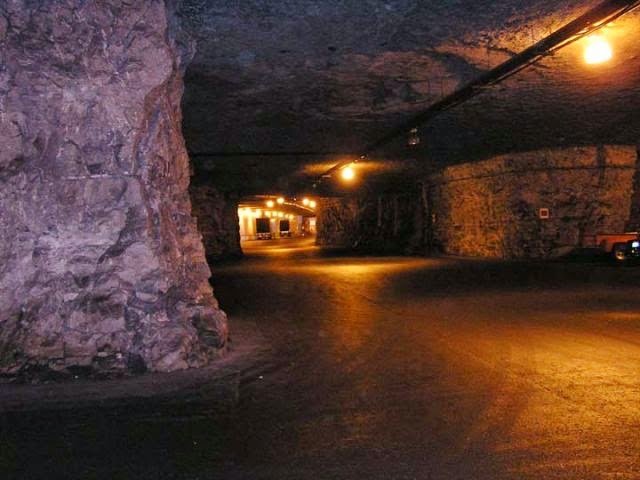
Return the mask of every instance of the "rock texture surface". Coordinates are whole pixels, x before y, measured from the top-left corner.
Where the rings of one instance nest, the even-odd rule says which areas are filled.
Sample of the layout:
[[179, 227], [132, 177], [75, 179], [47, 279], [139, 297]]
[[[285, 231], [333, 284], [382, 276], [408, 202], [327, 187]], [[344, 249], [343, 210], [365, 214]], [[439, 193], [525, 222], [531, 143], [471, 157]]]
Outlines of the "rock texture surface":
[[190, 188], [193, 207], [193, 214], [197, 220], [198, 228], [202, 235], [207, 259], [210, 263], [219, 260], [242, 257], [242, 252], [240, 241], [240, 235], [238, 211], [238, 200], [231, 195], [222, 193], [213, 186], [205, 184], [192, 184]]
[[[431, 199], [435, 216], [433, 225], [434, 239], [445, 253], [489, 257], [519, 258], [528, 257], [539, 258], [560, 254], [570, 248], [590, 244], [593, 235], [600, 233], [623, 233], [630, 219], [637, 157], [635, 145], [547, 150], [501, 156], [481, 162], [465, 164], [446, 168], [441, 175], [431, 178], [432, 188]], [[539, 218], [540, 208], [549, 208], [549, 219]]]
[[420, 241], [419, 230], [415, 227], [420, 224], [421, 207], [418, 201], [419, 197], [416, 192], [404, 194], [368, 195], [355, 197], [333, 198], [322, 199], [319, 204], [317, 219], [317, 244], [321, 246], [347, 248], [372, 253], [414, 253], [419, 247]]
[[[271, 151], [326, 150], [344, 153], [358, 151], [402, 119], [423, 109], [430, 104], [596, 5], [598, 0], [477, 0], [471, 2], [432, 0], [311, 0], [265, 1], [184, 0], [183, 16], [185, 25], [198, 41], [198, 51], [187, 73], [185, 103], [185, 132], [190, 148], [196, 151]], [[537, 67], [517, 96], [501, 99], [501, 115], [524, 111], [530, 116], [545, 112], [537, 104], [546, 99], [545, 107], [559, 103], [556, 83], [548, 92], [547, 85], [559, 74], [555, 64], [553, 69]], [[442, 132], [443, 144], [466, 126], [457, 124], [454, 132]], [[481, 112], [496, 101], [488, 95], [476, 111]], [[563, 55], [562, 64], [573, 67], [574, 61]], [[579, 108], [572, 107], [574, 122], [578, 119]], [[475, 126], [484, 131], [491, 127], [485, 123]], [[569, 84], [563, 90], [579, 95]]]
[[[544, 258], [565, 254], [577, 247], [594, 245], [594, 235], [601, 233], [619, 233], [637, 228], [640, 218], [637, 151], [635, 146], [606, 146], [545, 150], [499, 156], [480, 162], [474, 162], [448, 167], [424, 180], [414, 191], [401, 195], [367, 196], [323, 199], [318, 217], [318, 241], [320, 245], [399, 253], [428, 253], [434, 250], [456, 255], [508, 258]], [[540, 209], [548, 209], [550, 218], [540, 218]]]
[[226, 318], [212, 295], [201, 240], [191, 213], [188, 160], [180, 128], [181, 116], [182, 74], [191, 49], [180, 41], [171, 7], [157, 0], [87, 2], [72, 0], [37, 2], [13, 0], [0, 3], [0, 244], [0, 372], [11, 375], [42, 371], [67, 373], [165, 371], [205, 365], [225, 347], [227, 336]]
[[[184, 102], [185, 134], [190, 151], [204, 154], [195, 159], [205, 170], [215, 165], [215, 180], [230, 189], [250, 190], [249, 194], [270, 193], [294, 174], [300, 177], [302, 188], [309, 188], [315, 178], [349, 154], [361, 155], [367, 146], [415, 114], [603, 2], [599, 0], [322, 0], [264, 1], [184, 0], [183, 21], [198, 43], [197, 54], [187, 70]], [[614, 53], [610, 62], [588, 66], [583, 59], [584, 41], [575, 42], [498, 85], [484, 90], [478, 97], [433, 119], [420, 129], [422, 143], [405, 156], [406, 138], [368, 155], [371, 161], [386, 167], [389, 159], [415, 158], [426, 165], [449, 165], [474, 161], [508, 153], [599, 144], [633, 144], [640, 138], [640, 29], [640, 9], [622, 17], [600, 32], [610, 41]], [[335, 156], [266, 157], [218, 156], [206, 157], [205, 152], [335, 152]], [[247, 175], [256, 165], [274, 165], [265, 175]]]

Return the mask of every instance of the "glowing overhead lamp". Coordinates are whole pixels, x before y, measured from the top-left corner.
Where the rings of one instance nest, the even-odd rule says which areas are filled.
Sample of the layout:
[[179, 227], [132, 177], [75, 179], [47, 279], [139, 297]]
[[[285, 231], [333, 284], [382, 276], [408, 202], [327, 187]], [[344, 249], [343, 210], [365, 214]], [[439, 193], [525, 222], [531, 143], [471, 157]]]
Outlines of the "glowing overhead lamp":
[[316, 208], [317, 203], [315, 202], [317, 201], [309, 201], [309, 207], [313, 209]]
[[603, 63], [611, 59], [613, 55], [612, 49], [609, 43], [601, 35], [594, 35], [587, 38], [587, 45], [584, 52], [584, 59], [587, 64], [598, 64]]
[[342, 179], [346, 181], [350, 181], [354, 179], [355, 177], [355, 171], [353, 167], [349, 165], [349, 166], [346, 167], [342, 169], [341, 174]]
[[266, 206], [269, 208], [273, 208], [274, 207], [274, 203], [273, 200], [267, 200], [266, 202]]
[[308, 206], [310, 202], [311, 201], [307, 198], [303, 198], [302, 202], [304, 206]]
[[277, 197], [277, 203], [281, 205], [284, 204], [285, 200], [283, 197], [279, 197], [278, 199]]

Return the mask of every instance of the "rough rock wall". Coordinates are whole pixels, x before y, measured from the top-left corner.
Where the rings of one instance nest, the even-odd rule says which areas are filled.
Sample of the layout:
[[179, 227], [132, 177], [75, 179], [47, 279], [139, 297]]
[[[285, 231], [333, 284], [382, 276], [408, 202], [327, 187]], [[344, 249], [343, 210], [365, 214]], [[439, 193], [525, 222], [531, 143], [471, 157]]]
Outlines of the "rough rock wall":
[[317, 245], [324, 246], [350, 248], [366, 252], [383, 253], [414, 253], [420, 242], [421, 234], [417, 228], [416, 217], [420, 211], [418, 192], [411, 192], [406, 194], [364, 195], [355, 197], [329, 198], [322, 199], [319, 203], [317, 218]]
[[[589, 237], [599, 233], [618, 233], [624, 231], [630, 216], [633, 179], [637, 157], [635, 147], [611, 146], [537, 151], [496, 157], [485, 161], [454, 166], [445, 169], [441, 175], [431, 178], [431, 197], [435, 219], [433, 226], [435, 241], [445, 253], [475, 256], [515, 258], [539, 258], [561, 253], [568, 249], [589, 243]], [[549, 208], [549, 219], [539, 218], [539, 208]]]
[[223, 259], [242, 257], [242, 251], [240, 243], [240, 233], [238, 211], [238, 201], [229, 194], [223, 194], [211, 185], [192, 184], [190, 188], [193, 207], [193, 214], [197, 221], [199, 230], [202, 234], [207, 260], [210, 262]]
[[[629, 218], [626, 227], [626, 231], [640, 231], [640, 161], [636, 161], [635, 169], [632, 186], [631, 199], [631, 208]], [[637, 155], [640, 159], [640, 146], [637, 150]]]
[[81, 372], [166, 371], [204, 365], [225, 347], [227, 332], [225, 315], [218, 307], [208, 283], [210, 274], [190, 206], [188, 160], [180, 128], [181, 119], [182, 71], [190, 50], [178, 42], [171, 7], [158, 0], [85, 2], [77, 0], [25, 1], [0, 2], [0, 260], [0, 372], [10, 375], [27, 372]]

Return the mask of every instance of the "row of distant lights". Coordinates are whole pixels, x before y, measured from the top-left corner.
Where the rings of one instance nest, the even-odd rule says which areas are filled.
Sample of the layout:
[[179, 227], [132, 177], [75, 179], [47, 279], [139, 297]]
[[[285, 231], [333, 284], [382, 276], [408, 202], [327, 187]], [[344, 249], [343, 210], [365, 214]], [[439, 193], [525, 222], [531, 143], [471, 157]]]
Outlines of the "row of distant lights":
[[[278, 205], [282, 205], [286, 202], [285, 201], [284, 197], [278, 197], [275, 202], [272, 200], [267, 200], [264, 204], [269, 208], [273, 208], [277, 202]], [[315, 209], [317, 205], [317, 201], [311, 200], [307, 198], [303, 198], [302, 202], [301, 202], [303, 206], [313, 209]]]
[[283, 219], [288, 218], [286, 219], [292, 220], [295, 216], [291, 214], [286, 214], [283, 212], [258, 209], [252, 209], [247, 207], [247, 208], [240, 209], [240, 215], [248, 217], [262, 218], [267, 217], [275, 219], [278, 218]]

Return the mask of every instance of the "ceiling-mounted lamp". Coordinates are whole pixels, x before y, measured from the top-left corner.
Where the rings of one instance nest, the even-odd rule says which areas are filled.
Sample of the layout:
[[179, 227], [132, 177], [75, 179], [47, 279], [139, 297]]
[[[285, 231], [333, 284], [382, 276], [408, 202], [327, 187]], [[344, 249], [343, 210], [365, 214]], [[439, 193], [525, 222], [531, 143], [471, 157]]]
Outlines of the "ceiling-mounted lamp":
[[280, 205], [284, 204], [285, 200], [283, 197], [278, 197], [277, 199], [277, 203]]
[[273, 200], [267, 200], [265, 203], [268, 208], [272, 208], [274, 207], [274, 203]]
[[348, 165], [341, 170], [341, 178], [346, 181], [350, 181], [354, 179], [355, 177], [355, 172], [354, 168], [350, 165]]
[[408, 146], [413, 147], [419, 145], [421, 142], [418, 129], [417, 127], [410, 129], [407, 141]]
[[604, 37], [600, 35], [593, 35], [586, 38], [587, 44], [584, 53], [584, 59], [587, 64], [598, 64], [603, 63], [611, 59], [613, 55], [612, 49], [610, 45]]

